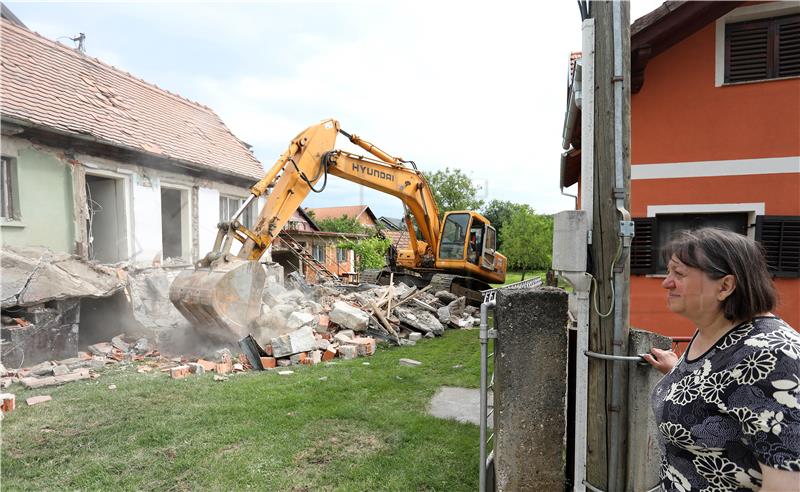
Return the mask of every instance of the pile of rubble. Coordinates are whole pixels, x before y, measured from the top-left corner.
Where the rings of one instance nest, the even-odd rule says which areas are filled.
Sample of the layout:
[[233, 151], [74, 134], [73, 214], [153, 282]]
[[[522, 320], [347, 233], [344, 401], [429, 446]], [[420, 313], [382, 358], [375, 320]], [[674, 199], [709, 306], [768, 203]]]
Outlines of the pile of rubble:
[[[16, 382], [29, 390], [97, 377], [100, 370], [120, 364], [134, 364], [139, 373], [164, 373], [175, 379], [212, 372], [215, 380], [226, 380], [228, 374], [253, 370], [278, 369], [279, 374], [291, 374], [287, 367], [297, 365], [313, 365], [339, 358], [345, 360], [374, 355], [378, 341], [396, 345], [413, 345], [423, 337], [430, 338], [442, 335], [446, 328], [471, 328], [479, 323], [477, 308], [466, 305], [465, 298], [443, 291], [431, 295], [428, 288], [419, 289], [402, 284], [379, 286], [363, 284], [359, 286], [308, 285], [296, 281], [296, 288], [289, 290], [277, 283], [268, 283], [263, 298], [262, 313], [254, 327], [254, 333], [239, 340], [240, 353], [235, 354], [228, 348], [222, 348], [200, 357], [173, 357], [164, 355], [146, 338], [127, 339], [124, 335], [114, 336], [110, 342], [94, 343], [76, 357], [57, 361], [46, 361], [27, 368], [7, 369], [0, 364], [0, 390]], [[3, 394], [3, 399], [14, 398], [9, 394]]]

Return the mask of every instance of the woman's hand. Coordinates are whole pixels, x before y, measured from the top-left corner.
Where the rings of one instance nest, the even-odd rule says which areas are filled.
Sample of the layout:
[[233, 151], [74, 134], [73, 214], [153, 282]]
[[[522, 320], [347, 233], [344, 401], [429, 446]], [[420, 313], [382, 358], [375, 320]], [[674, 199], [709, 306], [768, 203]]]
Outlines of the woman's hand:
[[670, 372], [677, 362], [678, 356], [672, 350], [666, 351], [653, 347], [650, 354], [644, 354], [642, 358], [663, 374]]

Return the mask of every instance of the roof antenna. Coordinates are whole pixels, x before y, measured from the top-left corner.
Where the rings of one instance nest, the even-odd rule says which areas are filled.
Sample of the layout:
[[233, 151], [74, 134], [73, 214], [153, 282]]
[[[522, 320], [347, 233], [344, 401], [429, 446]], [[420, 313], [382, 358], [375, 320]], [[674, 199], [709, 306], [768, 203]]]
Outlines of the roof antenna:
[[86, 36], [85, 33], [80, 32], [79, 35], [73, 38], [68, 38], [70, 39], [78, 44], [76, 49], [81, 53], [85, 53], [85, 40]]

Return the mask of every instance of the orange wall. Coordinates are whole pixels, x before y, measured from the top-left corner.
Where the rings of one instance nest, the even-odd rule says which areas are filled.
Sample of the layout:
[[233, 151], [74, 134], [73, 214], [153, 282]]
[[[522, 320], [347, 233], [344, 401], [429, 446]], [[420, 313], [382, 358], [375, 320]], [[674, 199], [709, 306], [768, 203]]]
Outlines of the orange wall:
[[[799, 156], [800, 152], [800, 78], [715, 87], [715, 25], [712, 23], [651, 60], [646, 68], [644, 83], [640, 92], [632, 96], [632, 165]], [[787, 174], [638, 180], [632, 180], [632, 216], [639, 217], [647, 216], [647, 205], [764, 202], [767, 215], [800, 215], [800, 173]], [[667, 311], [661, 279], [631, 276], [631, 326], [675, 336], [691, 335], [695, 328], [686, 320]], [[781, 301], [775, 313], [800, 330], [800, 279], [776, 279]]]

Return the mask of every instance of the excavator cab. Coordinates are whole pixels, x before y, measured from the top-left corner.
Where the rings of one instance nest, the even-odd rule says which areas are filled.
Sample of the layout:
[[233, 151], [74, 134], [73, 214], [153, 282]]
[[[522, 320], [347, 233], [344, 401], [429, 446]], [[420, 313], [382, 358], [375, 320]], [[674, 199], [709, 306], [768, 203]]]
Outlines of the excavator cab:
[[475, 212], [469, 211], [451, 211], [446, 214], [443, 221], [437, 266], [441, 268], [458, 269], [481, 278], [494, 282], [502, 282], [505, 275], [505, 265], [502, 261], [498, 265], [496, 247], [496, 231], [485, 217]]

